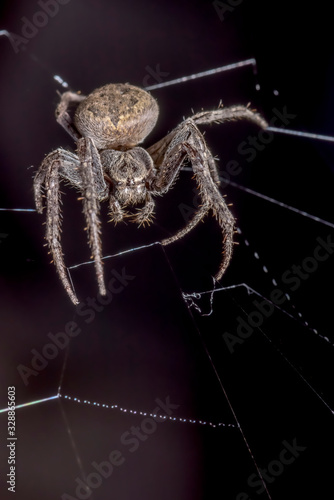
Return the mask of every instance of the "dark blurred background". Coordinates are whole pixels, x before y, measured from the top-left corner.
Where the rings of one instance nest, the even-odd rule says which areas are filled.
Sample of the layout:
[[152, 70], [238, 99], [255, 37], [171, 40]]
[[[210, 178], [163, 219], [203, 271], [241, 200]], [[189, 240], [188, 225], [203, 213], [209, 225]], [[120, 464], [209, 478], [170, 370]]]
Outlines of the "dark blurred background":
[[[109, 224], [106, 207], [102, 208], [103, 253], [108, 256], [139, 247], [144, 248], [105, 260], [105, 276], [124, 272], [129, 278], [107, 303], [94, 309], [98, 289], [91, 265], [70, 270], [82, 307], [76, 310], [66, 295], [44, 246], [44, 218], [33, 211], [0, 210], [1, 364], [1, 409], [7, 406], [7, 386], [15, 386], [18, 405], [61, 394], [150, 413], [157, 406], [156, 399], [178, 405], [169, 415], [196, 420], [194, 424], [184, 422], [146, 423], [142, 417], [76, 403], [59, 398], [17, 410], [16, 498], [28, 500], [38, 498], [205, 499], [303, 498], [307, 492], [315, 498], [325, 498], [331, 491], [333, 376], [332, 282], [333, 260], [333, 143], [279, 134], [269, 139], [248, 123], [203, 126], [209, 147], [219, 159], [219, 171], [226, 180], [221, 187], [237, 220], [239, 231], [232, 263], [217, 288], [227, 289], [192, 298], [197, 308], [184, 301], [182, 294], [211, 290], [221, 254], [221, 236], [216, 222], [210, 216], [183, 240], [165, 248], [149, 245], [176, 231], [199, 202], [191, 171], [183, 170], [173, 190], [158, 200], [155, 222], [148, 228]], [[0, 209], [34, 209], [32, 181], [44, 155], [61, 146], [75, 152], [75, 144], [53, 118], [64, 80], [71, 90], [86, 94], [108, 82], [125, 82], [148, 87], [252, 58], [257, 64], [151, 90], [161, 109], [158, 123], [143, 145], [149, 147], [194, 111], [226, 105], [251, 103], [269, 122], [274, 116], [283, 116], [277, 125], [296, 130], [333, 136], [333, 57], [330, 6], [307, 6], [300, 0], [289, 3], [240, 0], [179, 2], [62, 0], [1, 2], [1, 63], [0, 84], [1, 134]], [[90, 260], [81, 206], [73, 189], [63, 186], [63, 242], [66, 264], [72, 266]], [[7, 415], [1, 412], [1, 498], [7, 498]], [[124, 464], [114, 468], [111, 477], [92, 476], [93, 463], [105, 462], [115, 448], [124, 456]], [[142, 438], [133, 453], [120, 438], [134, 426], [141, 426]], [[276, 288], [284, 298], [276, 307], [262, 304]], [[221, 422], [237, 426], [212, 428], [197, 421]], [[226, 178], [231, 160], [238, 163], [238, 173]], [[56, 347], [49, 334], [68, 339]], [[79, 478], [92, 488], [76, 491]], [[261, 468], [267, 491], [255, 477]], [[73, 321], [79, 334], [68, 340]], [[252, 155], [244, 153], [252, 141]]]

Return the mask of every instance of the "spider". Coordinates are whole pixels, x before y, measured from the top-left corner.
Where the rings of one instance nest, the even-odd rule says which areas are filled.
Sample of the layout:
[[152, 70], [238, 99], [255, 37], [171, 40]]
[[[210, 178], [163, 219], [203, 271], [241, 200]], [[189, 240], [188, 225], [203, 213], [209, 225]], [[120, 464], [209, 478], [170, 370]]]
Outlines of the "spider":
[[[146, 91], [133, 85], [120, 83], [103, 85], [87, 96], [68, 91], [62, 94], [56, 110], [56, 118], [77, 144], [77, 154], [58, 148], [47, 155], [37, 171], [34, 180], [35, 207], [40, 214], [43, 210], [43, 192], [46, 192], [46, 240], [55, 265], [63, 285], [73, 303], [78, 304], [78, 299], [70, 283], [64, 261], [60, 237], [61, 232], [60, 193], [60, 180], [65, 180], [80, 191], [87, 228], [88, 239], [94, 261], [99, 291], [102, 296], [106, 294], [102, 262], [102, 253], [100, 236], [101, 228], [99, 216], [100, 202], [108, 201], [111, 220], [115, 223], [128, 219], [140, 226], [150, 222], [155, 208], [154, 197], [166, 193], [172, 186], [185, 160], [190, 161], [201, 198], [202, 203], [187, 224], [174, 235], [161, 241], [161, 245], [167, 245], [180, 239], [196, 226], [211, 209], [223, 233], [223, 258], [216, 276], [217, 281], [221, 278], [231, 260], [235, 220], [219, 190], [219, 175], [214, 159], [197, 125], [212, 123], [221, 123], [229, 120], [246, 119], [263, 128], [267, 127], [266, 121], [247, 106], [218, 107], [215, 111], [202, 111], [186, 119], [163, 138], [146, 149], [139, 145], [155, 126], [159, 112], [156, 100]], [[73, 121], [68, 108], [74, 104], [76, 108]], [[141, 206], [130, 213], [124, 209], [137, 205]]]

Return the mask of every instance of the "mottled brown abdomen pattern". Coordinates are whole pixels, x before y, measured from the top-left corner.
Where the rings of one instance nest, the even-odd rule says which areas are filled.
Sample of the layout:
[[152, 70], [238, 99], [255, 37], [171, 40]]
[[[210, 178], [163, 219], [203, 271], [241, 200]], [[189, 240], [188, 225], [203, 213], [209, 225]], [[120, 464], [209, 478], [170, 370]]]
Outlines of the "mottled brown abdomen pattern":
[[91, 137], [98, 149], [103, 149], [110, 148], [117, 149], [130, 148], [142, 142], [154, 127], [158, 116], [159, 111], [158, 106], [154, 98], [147, 92], [139, 88], [129, 84], [109, 84], [95, 90], [82, 101], [77, 108], [74, 119], [75, 125], [77, 129], [83, 137]]

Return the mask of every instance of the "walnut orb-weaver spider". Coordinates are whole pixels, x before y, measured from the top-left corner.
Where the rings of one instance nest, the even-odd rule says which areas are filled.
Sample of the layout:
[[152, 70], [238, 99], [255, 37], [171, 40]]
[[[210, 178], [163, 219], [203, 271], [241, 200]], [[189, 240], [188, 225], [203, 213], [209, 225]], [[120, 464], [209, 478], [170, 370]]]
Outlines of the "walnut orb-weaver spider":
[[[155, 205], [153, 197], [167, 192], [175, 181], [184, 161], [190, 160], [202, 202], [198, 209], [186, 225], [174, 235], [161, 241], [161, 245], [167, 245], [181, 238], [197, 225], [211, 209], [222, 230], [224, 253], [216, 278], [221, 278], [231, 259], [235, 221], [219, 190], [219, 176], [213, 157], [197, 125], [217, 123], [238, 119], [247, 119], [262, 128], [269, 126], [259, 114], [244, 106], [220, 107], [213, 111], [202, 111], [181, 122], [177, 127], [156, 143], [146, 149], [138, 146], [155, 126], [158, 116], [158, 106], [154, 98], [144, 90], [129, 84], [108, 84], [85, 96], [71, 92], [63, 93], [56, 110], [56, 119], [77, 143], [77, 155], [59, 147], [47, 155], [36, 173], [34, 180], [35, 203], [38, 213], [43, 212], [43, 191], [46, 198], [46, 240], [62, 283], [73, 303], [78, 304], [78, 299], [70, 283], [64, 261], [60, 237], [60, 180], [66, 180], [81, 193], [89, 243], [94, 261], [100, 295], [106, 294], [103, 272], [99, 214], [100, 202], [108, 200], [111, 219], [116, 223], [126, 218], [140, 225], [151, 220]], [[128, 213], [125, 208], [141, 204], [135, 213]], [[68, 110], [71, 105], [77, 105], [73, 121]]]

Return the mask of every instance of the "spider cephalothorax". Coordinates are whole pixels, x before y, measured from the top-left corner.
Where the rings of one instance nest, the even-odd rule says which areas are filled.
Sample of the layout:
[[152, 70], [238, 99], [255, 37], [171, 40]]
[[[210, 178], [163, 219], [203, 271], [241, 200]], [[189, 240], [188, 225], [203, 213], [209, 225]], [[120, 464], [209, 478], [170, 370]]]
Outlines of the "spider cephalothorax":
[[[107, 179], [111, 185], [110, 197], [114, 203], [118, 202], [121, 206], [133, 205], [145, 202], [148, 193], [147, 186], [148, 180], [154, 169], [152, 160], [150, 156], [143, 148], [136, 147], [127, 151], [104, 150], [100, 153], [101, 163]], [[115, 217], [114, 211], [111, 207], [111, 214]]]
[[[43, 211], [42, 193], [44, 188], [46, 193], [47, 221], [46, 239], [58, 272], [65, 288], [74, 304], [79, 302], [67, 276], [60, 240], [60, 198], [59, 183], [60, 179], [66, 180], [81, 192], [90, 246], [94, 260], [100, 295], [106, 295], [103, 273], [100, 234], [99, 208], [101, 201], [108, 201], [111, 220], [118, 223], [126, 218], [141, 225], [151, 220], [154, 210], [153, 197], [167, 192], [174, 182], [185, 159], [189, 160], [192, 166], [202, 201], [200, 207], [187, 224], [173, 236], [160, 242], [166, 245], [183, 237], [211, 210], [222, 230], [224, 247], [223, 258], [216, 279], [221, 278], [231, 259], [233, 245], [234, 219], [219, 190], [219, 178], [214, 159], [197, 125], [214, 122], [218, 123], [236, 119], [247, 119], [264, 128], [268, 125], [263, 118], [248, 107], [236, 106], [201, 112], [185, 120], [161, 140], [146, 149], [138, 146], [154, 127], [158, 116], [158, 105], [151, 95], [139, 88], [128, 84], [108, 84], [94, 91], [86, 97], [72, 92], [63, 93], [56, 111], [57, 120], [77, 143], [77, 155], [60, 148], [48, 154], [42, 163], [34, 179], [35, 200], [38, 213]], [[70, 104], [77, 105], [73, 122], [68, 111]], [[134, 213], [125, 208], [140, 205]]]

